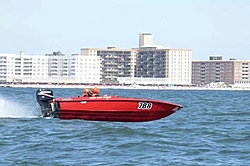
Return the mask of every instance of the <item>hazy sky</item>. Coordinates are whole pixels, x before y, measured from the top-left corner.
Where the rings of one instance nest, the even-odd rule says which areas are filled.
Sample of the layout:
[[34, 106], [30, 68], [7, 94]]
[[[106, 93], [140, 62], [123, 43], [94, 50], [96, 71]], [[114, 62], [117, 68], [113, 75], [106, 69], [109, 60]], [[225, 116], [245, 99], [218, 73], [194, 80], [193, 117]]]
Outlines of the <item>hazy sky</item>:
[[39, 0], [0, 0], [0, 53], [12, 53], [19, 54], [19, 51], [23, 51], [27, 54], [40, 55], [60, 50], [68, 55], [75, 53], [80, 53], [80, 48], [85, 47], [98, 47], [105, 48], [108, 46], [114, 46], [120, 48], [127, 48], [138, 47], [138, 38], [140, 32], [151, 32], [154, 36], [154, 44], [175, 48], [189, 48], [193, 50], [193, 60], [207, 60], [209, 55], [222, 55], [225, 60], [231, 57], [250, 60], [250, 0]]

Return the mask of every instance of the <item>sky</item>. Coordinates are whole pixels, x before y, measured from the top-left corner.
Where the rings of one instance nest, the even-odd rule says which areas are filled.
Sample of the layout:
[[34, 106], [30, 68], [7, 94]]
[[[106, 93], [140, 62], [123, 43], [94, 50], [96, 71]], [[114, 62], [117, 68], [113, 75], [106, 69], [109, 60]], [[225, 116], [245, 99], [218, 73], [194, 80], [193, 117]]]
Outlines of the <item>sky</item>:
[[221, 55], [224, 59], [235, 58], [239, 60], [250, 60], [250, 0], [145, 0], [42, 0], [38, 1], [34, 0], [0, 0], [0, 54], [7, 53], [19, 54], [20, 51], [24, 51], [25, 55], [42, 55], [56, 51], [61, 51], [67, 55], [76, 54], [80, 54], [80, 48], [105, 48], [109, 46], [113, 46], [126, 49], [139, 47], [139, 33], [147, 32], [153, 34], [154, 38], [154, 44], [174, 48], [187, 48], [192, 49], [193, 55], [192, 60], [208, 60], [209, 55]]

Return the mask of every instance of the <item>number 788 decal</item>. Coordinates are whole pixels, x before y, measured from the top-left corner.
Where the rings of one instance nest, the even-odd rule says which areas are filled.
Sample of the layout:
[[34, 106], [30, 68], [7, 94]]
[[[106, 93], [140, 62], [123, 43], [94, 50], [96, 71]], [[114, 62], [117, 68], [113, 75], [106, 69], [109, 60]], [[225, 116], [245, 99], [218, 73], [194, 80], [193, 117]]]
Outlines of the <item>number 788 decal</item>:
[[152, 108], [153, 104], [150, 102], [139, 102], [138, 104], [138, 108], [136, 109], [143, 109], [144, 110], [145, 109], [150, 110]]

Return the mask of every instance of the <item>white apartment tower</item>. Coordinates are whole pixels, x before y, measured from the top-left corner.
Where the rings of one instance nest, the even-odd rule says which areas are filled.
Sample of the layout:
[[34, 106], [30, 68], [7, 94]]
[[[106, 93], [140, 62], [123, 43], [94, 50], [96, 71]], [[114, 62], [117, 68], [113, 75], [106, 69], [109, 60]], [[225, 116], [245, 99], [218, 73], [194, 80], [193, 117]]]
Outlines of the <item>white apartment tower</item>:
[[25, 55], [21, 50], [20, 55], [12, 54], [0, 54], [0, 81], [3, 82], [23, 82], [27, 81], [30, 82], [30, 80], [34, 81], [43, 79], [43, 78], [48, 76], [48, 61], [46, 57], [42, 56], [37, 56]]
[[100, 83], [101, 79], [101, 72], [100, 65], [101, 67], [100, 57], [96, 56], [82, 56], [78, 55], [76, 56], [72, 56], [71, 61], [71, 76], [75, 78], [76, 82], [83, 83]]
[[167, 48], [147, 47], [141, 47], [138, 51], [138, 52], [135, 71], [135, 77], [142, 78], [149, 78], [153, 79], [166, 78], [168, 81], [164, 83], [166, 84], [179, 84], [177, 85], [191, 84], [191, 66], [192, 51], [189, 49], [171, 49]]
[[166, 75], [171, 83], [172, 84], [186, 84], [190, 85], [192, 81], [192, 51], [189, 49], [168, 49], [167, 52], [167, 56], [166, 61], [167, 59], [166, 68]]
[[0, 82], [11, 82], [34, 83], [100, 83], [100, 57], [94, 56], [81, 56], [77, 55], [71, 56], [65, 56], [62, 54], [58, 55], [50, 54], [40, 56], [26, 55], [22, 52], [20, 52], [20, 55], [12, 54], [0, 54]]
[[[12, 81], [15, 75], [15, 71], [16, 72], [20, 73], [19, 72], [15, 70], [15, 58], [18, 58], [13, 54], [0, 54], [0, 82], [8, 82], [6, 81], [10, 80]], [[21, 73], [21, 68], [17, 69], [20, 70]]]
[[118, 77], [131, 77], [132, 70], [134, 70], [132, 65], [131, 62], [131, 56], [135, 57], [136, 53], [136, 50], [130, 49], [121, 49], [113, 47], [108, 47], [106, 48], [82, 48], [81, 51], [81, 55], [87, 57], [98, 57], [100, 60], [100, 65], [101, 79], [101, 83], [110, 84], [115, 84], [119, 83], [117, 80]]

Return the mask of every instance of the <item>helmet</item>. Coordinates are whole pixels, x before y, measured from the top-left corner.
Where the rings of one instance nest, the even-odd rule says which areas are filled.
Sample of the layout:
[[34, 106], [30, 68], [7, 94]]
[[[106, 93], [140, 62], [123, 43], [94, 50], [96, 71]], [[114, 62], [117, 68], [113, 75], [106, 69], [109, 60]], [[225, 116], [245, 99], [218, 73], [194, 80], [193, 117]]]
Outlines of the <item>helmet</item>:
[[95, 86], [92, 90], [93, 93], [98, 94], [100, 93], [98, 88], [96, 87]]
[[85, 95], [86, 94], [89, 93], [90, 90], [87, 88], [85, 89], [84, 90]]

